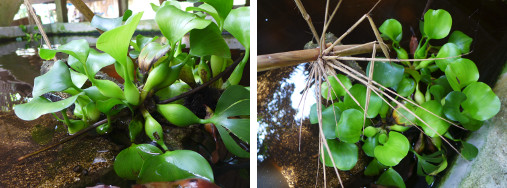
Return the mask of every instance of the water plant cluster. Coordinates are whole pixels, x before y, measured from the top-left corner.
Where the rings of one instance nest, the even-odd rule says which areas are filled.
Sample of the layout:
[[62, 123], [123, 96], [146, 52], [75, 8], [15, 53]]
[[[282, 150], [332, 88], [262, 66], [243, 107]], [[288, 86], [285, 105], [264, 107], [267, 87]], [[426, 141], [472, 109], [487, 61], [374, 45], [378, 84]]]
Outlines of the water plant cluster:
[[[478, 130], [484, 122], [497, 114], [500, 109], [500, 100], [488, 85], [478, 81], [479, 75], [478, 69], [472, 60], [462, 57], [470, 52], [470, 47], [473, 40], [461, 31], [453, 31], [444, 46], [434, 46], [429, 41], [445, 39], [451, 31], [452, 21], [451, 15], [446, 11], [429, 9], [420, 23], [421, 40], [414, 51], [413, 60], [402, 61], [409, 58], [409, 54], [400, 44], [402, 37], [402, 25], [396, 19], [388, 19], [379, 28], [383, 38], [392, 42], [392, 46], [401, 62], [374, 62], [374, 70], [370, 71], [371, 63], [366, 67], [367, 76], [373, 73], [372, 80], [384, 86], [382, 90], [396, 90], [396, 96], [380, 96], [372, 92], [367, 104], [366, 99], [368, 95], [366, 86], [354, 82], [347, 76], [340, 74], [328, 76], [329, 82], [322, 84], [321, 95], [330, 102], [322, 106], [322, 131], [329, 147], [330, 155], [325, 148], [319, 159], [324, 160], [326, 166], [333, 167], [346, 171], [352, 169], [357, 163], [360, 150], [371, 159], [364, 172], [365, 176], [378, 176], [377, 184], [388, 186], [405, 187], [404, 179], [394, 168], [405, 158], [413, 156], [417, 159], [417, 174], [424, 177], [429, 185], [433, 184], [436, 175], [446, 169], [448, 164], [447, 155], [454, 149], [463, 157], [468, 160], [474, 159], [478, 152], [477, 148], [454, 135], [452, 129]], [[310, 120], [312, 124], [318, 124], [317, 103], [311, 107]], [[401, 103], [387, 102], [388, 97], [392, 97]], [[417, 133], [418, 128], [420, 133], [408, 137], [408, 132]], [[460, 144], [462, 149], [455, 149]], [[450, 147], [443, 147], [446, 143]]]
[[[121, 151], [117, 156], [114, 163], [114, 169], [119, 176], [131, 180], [136, 180], [140, 183], [170, 181], [196, 177], [214, 182], [213, 172], [207, 160], [196, 152], [189, 150], [179, 150], [171, 151], [164, 142], [163, 125], [154, 118], [154, 114], [167, 120], [171, 126], [185, 127], [197, 124], [207, 124], [216, 129], [228, 151], [241, 158], [248, 158], [249, 130], [249, 88], [238, 85], [243, 75], [243, 70], [249, 58], [250, 44], [250, 8], [246, 7], [232, 9], [233, 0], [216, 1], [210, 0], [200, 0], [204, 3], [197, 7], [189, 7], [183, 10], [178, 1], [165, 1], [161, 6], [151, 5], [156, 14], [155, 20], [166, 40], [157, 41], [157, 37], [153, 38], [139, 35], [132, 39], [143, 12], [132, 15], [129, 11], [122, 17], [112, 19], [95, 16], [91, 24], [104, 32], [97, 40], [95, 51], [84, 39], [72, 41], [55, 49], [39, 49], [40, 57], [47, 60], [53, 59], [57, 52], [69, 54], [67, 61], [57, 60], [46, 74], [34, 78], [33, 99], [27, 103], [14, 106], [16, 115], [23, 120], [33, 120], [44, 114], [53, 113], [56, 118], [66, 124], [70, 134], [74, 134], [94, 125], [98, 134], [106, 134], [112, 131], [114, 121], [125, 116], [130, 120], [128, 131], [131, 142], [131, 146]], [[215, 109], [209, 109], [206, 118], [200, 119], [179, 100], [170, 100], [187, 92], [198, 90], [206, 84], [222, 92]], [[231, 59], [231, 51], [222, 35], [222, 31], [226, 31], [236, 38], [246, 49], [243, 57], [235, 62]], [[97, 73], [104, 67], [114, 65], [116, 72], [122, 79], [121, 83], [97, 77]], [[56, 92], [66, 93], [70, 97], [57, 101], [51, 101], [42, 95]], [[135, 139], [144, 134], [155, 144], [137, 143]], [[188, 53], [182, 51], [186, 48], [182, 41], [185, 35], [189, 36], [190, 48]], [[226, 70], [233, 70], [229, 77], [222, 81]], [[61, 112], [62, 118], [57, 117], [57, 112]]]

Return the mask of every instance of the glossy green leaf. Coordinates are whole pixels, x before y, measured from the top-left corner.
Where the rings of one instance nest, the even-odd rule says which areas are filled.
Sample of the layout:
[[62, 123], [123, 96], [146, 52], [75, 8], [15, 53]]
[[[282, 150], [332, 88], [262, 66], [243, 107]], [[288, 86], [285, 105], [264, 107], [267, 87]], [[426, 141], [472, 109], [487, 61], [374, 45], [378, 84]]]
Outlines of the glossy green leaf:
[[196, 56], [201, 56], [214, 55], [226, 58], [230, 58], [231, 56], [229, 48], [227, 44], [222, 36], [220, 31], [216, 24], [212, 23], [207, 26], [206, 28], [202, 29], [195, 29], [190, 32], [190, 44], [191, 48], [189, 53]]
[[130, 122], [128, 127], [130, 140], [133, 144], [138, 135], [143, 131], [143, 122], [138, 118], [133, 118]]
[[365, 141], [364, 139], [364, 144], [362, 145], [362, 149], [365, 153], [366, 155], [370, 157], [374, 157], [374, 150], [377, 145], [379, 145], [378, 136], [371, 136], [373, 137], [368, 137]]
[[322, 111], [322, 127], [324, 135], [326, 139], [332, 139], [336, 138], [335, 131], [336, 126], [340, 119], [341, 113], [342, 112], [338, 107], [334, 106], [330, 106]]
[[246, 51], [249, 51], [250, 47], [250, 7], [241, 7], [231, 11], [229, 15], [225, 21], [224, 28], [225, 29], [230, 33], [245, 47]]
[[113, 29], [122, 25], [123, 19], [123, 15], [122, 17], [114, 18], [104, 18], [100, 16], [96, 15], [94, 15], [90, 24], [91, 26], [99, 29], [103, 31], [108, 31]]
[[34, 87], [32, 93], [32, 95], [34, 98], [46, 93], [56, 91], [62, 91], [67, 89], [71, 87], [75, 87], [72, 81], [70, 72], [68, 66], [62, 61], [60, 60], [55, 62], [53, 66], [46, 74], [39, 76], [34, 79]]
[[445, 90], [443, 86], [439, 85], [432, 85], [430, 88], [430, 92], [433, 96], [436, 101], [441, 101], [442, 97], [443, 98], [445, 94]]
[[235, 155], [239, 157], [245, 158], [249, 158], [249, 153], [239, 146], [236, 142], [229, 134], [229, 133], [224, 127], [220, 126], [216, 126], [217, 130], [218, 130], [221, 137], [228, 151]]
[[470, 52], [470, 47], [473, 40], [473, 39], [462, 32], [457, 30], [452, 33], [451, 34], [449, 38], [449, 43], [453, 43], [457, 45], [462, 53], [466, 53]]
[[481, 128], [484, 123], [484, 121], [481, 121], [471, 118], [468, 112], [463, 113], [463, 115], [469, 120], [465, 122], [460, 122], [462, 126], [466, 129], [471, 131], [475, 131]]
[[147, 44], [156, 40], [157, 38], [158, 40], [158, 36], [152, 37], [154, 38], [144, 36], [140, 34], [139, 33], [136, 37], [134, 48], [138, 51], [141, 51]]
[[[179, 95], [190, 90], [191, 88], [189, 85], [184, 82], [176, 82], [167, 87], [156, 92], [155, 95], [159, 97], [160, 100], [165, 100]], [[178, 100], [174, 102], [171, 103], [176, 103], [183, 104], [184, 101], [182, 100]]]
[[[379, 112], [382, 105], [382, 100], [379, 96], [372, 92], [370, 98], [369, 107], [367, 111], [367, 117], [369, 118], [373, 118], [377, 116]], [[354, 84], [349, 90], [349, 91], [355, 98], [364, 109], [366, 101], [366, 87], [362, 85], [358, 84]], [[345, 95], [344, 102], [346, 106], [350, 108], [354, 108], [359, 110], [362, 111], [362, 109], [355, 102], [351, 97], [349, 94]]]
[[41, 58], [45, 60], [50, 60], [54, 58], [57, 52], [58, 51], [48, 49], [40, 48], [38, 49], [38, 53], [40, 57]]
[[212, 6], [208, 4], [203, 4], [198, 7], [187, 7], [186, 9], [187, 13], [189, 11], [201, 11], [206, 13], [213, 17], [213, 18], [216, 22], [218, 24], [219, 28], [223, 28], [223, 24], [224, 20], [221, 18], [216, 9]]
[[224, 111], [234, 103], [240, 100], [245, 99], [249, 99], [250, 97], [250, 92], [242, 86], [234, 85], [236, 86], [231, 86], [224, 91], [221, 96], [216, 106], [215, 110], [216, 114]]
[[441, 116], [439, 117], [444, 117], [443, 110], [443, 108], [439, 101], [431, 100], [432, 101], [427, 101], [420, 106], [422, 107], [429, 111], [433, 113], [434, 114], [432, 114], [418, 107], [415, 113], [418, 116], [431, 127], [429, 127], [425, 124], [423, 123], [419, 120], [417, 120], [417, 125], [418, 125], [423, 128], [425, 134], [431, 137], [438, 137], [439, 135], [443, 135], [448, 129], [450, 125], [450, 124], [443, 120], [435, 116], [436, 115]]
[[155, 146], [148, 144], [139, 144], [141, 145], [132, 144], [131, 146], [121, 151], [116, 157], [114, 163], [114, 169], [117, 175], [125, 179], [132, 180], [137, 180], [142, 167], [144, 162], [149, 158], [156, 155], [162, 154], [163, 152]]
[[212, 182], [214, 181], [213, 172], [207, 160], [197, 153], [193, 151], [187, 150], [178, 150], [174, 151], [168, 151], [163, 154], [154, 156], [147, 158], [142, 166], [141, 170], [139, 174], [139, 183], [160, 182], [166, 182], [173, 181], [190, 178], [200, 178], [205, 179]]
[[364, 172], [364, 175], [369, 176], [376, 176], [380, 174], [386, 167], [377, 161], [378, 160], [374, 158], [367, 166]]
[[476, 82], [479, 78], [479, 72], [474, 62], [468, 59], [462, 58], [461, 58], [448, 65], [446, 69], [445, 70], [445, 74], [451, 87], [456, 91], [461, 91], [462, 88], [470, 84], [471, 83]]
[[[331, 167], [335, 166], [339, 169], [342, 170], [349, 170], [353, 168], [356, 164], [358, 160], [358, 146], [352, 143], [347, 143], [341, 142], [335, 139], [330, 139], [332, 140], [327, 140], [327, 143], [331, 152], [331, 156], [333, 157], [334, 165], [330, 158], [326, 148], [324, 146], [324, 155], [325, 165], [329, 167]], [[322, 157], [320, 152], [319, 151], [320, 159], [322, 161]]]
[[170, 46], [166, 45], [162, 46], [160, 43], [156, 42], [151, 42], [147, 44], [146, 44], [144, 48], [143, 47], [138, 58], [138, 63], [140, 68], [145, 71], [148, 71], [152, 65], [156, 62], [170, 50]]
[[400, 176], [398, 172], [396, 172], [393, 168], [389, 168], [389, 169], [382, 173], [377, 182], [377, 184], [378, 184], [386, 186], [392, 186], [394, 187], [405, 188], [405, 184], [402, 177]]
[[88, 56], [86, 64], [88, 72], [90, 77], [95, 77], [95, 74], [101, 70], [103, 68], [109, 65], [110, 65], [114, 64], [116, 60], [106, 53], [100, 53], [93, 49], [90, 49], [89, 56]]
[[[352, 86], [352, 84], [350, 80], [347, 76], [340, 74], [336, 74], [338, 75], [329, 75], [327, 78], [329, 82], [323, 83], [321, 89], [322, 95], [325, 99], [329, 99], [328, 98], [327, 96], [330, 91], [333, 101], [337, 97], [345, 96], [346, 95], [346, 91], [340, 84], [336, 79], [337, 77], [346, 89], [350, 89]], [[328, 88], [332, 88], [331, 92]], [[329, 83], [330, 85], [332, 87], [329, 87]]]
[[342, 141], [348, 143], [355, 143], [359, 141], [362, 132], [363, 122], [363, 114], [361, 111], [354, 109], [347, 109], [341, 113], [341, 116], [335, 130], [336, 137], [340, 139]]
[[93, 85], [94, 85], [98, 88], [102, 95], [109, 97], [120, 99], [125, 99], [123, 92], [119, 86], [115, 83], [109, 80], [95, 80], [93, 81]]
[[68, 132], [71, 135], [76, 133], [83, 129], [88, 125], [82, 120], [78, 120], [70, 119], [70, 124], [67, 124]]
[[443, 107], [443, 111], [446, 117], [451, 120], [454, 121], [464, 122], [468, 122], [469, 120], [466, 116], [461, 113], [460, 107], [462, 102], [466, 100], [467, 97], [462, 93], [458, 91], [453, 91], [448, 94], [445, 98], [445, 103]]
[[124, 25], [117, 27], [102, 34], [100, 36], [97, 40], [97, 44], [96, 45], [97, 49], [101, 50], [107, 53], [111, 56], [117, 61], [125, 68], [127, 63], [126, 57], [127, 58], [130, 41], [143, 14], [144, 13], [140, 12], [133, 16], [128, 19]]
[[446, 159], [441, 150], [434, 153], [427, 155], [426, 154], [420, 155], [415, 152], [414, 153], [417, 158], [418, 161], [417, 166], [417, 173], [419, 176], [432, 175], [438, 174], [441, 170], [445, 169], [445, 168], [441, 169], [441, 167], [445, 166], [446, 167], [447, 165]]
[[[219, 16], [220, 16], [221, 20], [224, 20], [228, 17], [229, 13], [230, 13], [233, 6], [233, 0], [223, 0], [219, 1], [213, 0], [201, 0], [201, 1], [210, 5], [217, 11]], [[220, 20], [217, 20], [217, 22], [220, 21]]]
[[474, 159], [477, 155], [478, 153], [478, 149], [473, 145], [466, 142], [462, 141], [463, 149], [462, 147], [461, 153], [465, 159], [470, 161]]
[[126, 102], [116, 98], [111, 98], [103, 100], [98, 100], [96, 105], [97, 105], [98, 110], [105, 114], [108, 115], [113, 115], [119, 112], [119, 111], [127, 106]]
[[487, 84], [480, 82], [474, 82], [467, 86], [462, 92], [468, 97], [462, 104], [463, 112], [469, 113], [471, 117], [477, 120], [483, 121], [489, 119], [494, 116], [499, 112], [501, 105], [500, 100]]
[[168, 39], [170, 46], [174, 46], [185, 34], [194, 29], [203, 29], [207, 27], [212, 21], [201, 18], [194, 14], [183, 11], [176, 7], [172, 5], [166, 5], [159, 8], [156, 13], [155, 20], [160, 28], [163, 35]]
[[431, 9], [430, 9], [425, 13], [424, 18], [424, 33], [428, 38], [433, 39], [441, 39], [445, 37], [449, 34], [452, 24], [452, 18], [450, 14], [446, 11], [442, 9], [435, 10]]
[[402, 96], [404, 97], [408, 97], [409, 96], [413, 93], [414, 93], [416, 84], [414, 80], [408, 77], [403, 77], [399, 83], [396, 89], [397, 93]]
[[375, 157], [378, 161], [384, 165], [389, 166], [396, 166], [408, 153], [410, 146], [408, 139], [402, 134], [394, 131], [390, 131], [388, 139], [385, 144], [376, 146], [374, 152]]
[[395, 19], [388, 19], [379, 27], [379, 31], [383, 34], [381, 35], [388, 37], [391, 41], [400, 42], [402, 38], [402, 27], [400, 23], [400, 22]]
[[15, 114], [21, 119], [28, 121], [36, 119], [42, 115], [50, 113], [58, 112], [72, 105], [81, 94], [76, 95], [63, 100], [55, 102], [52, 102], [45, 98], [40, 96], [39, 97], [35, 97], [30, 101], [28, 103], [20, 104], [14, 106]]
[[[375, 62], [375, 65], [373, 73], [373, 80], [381, 84], [386, 87], [390, 87], [397, 86], [402, 79], [403, 78], [404, 68], [402, 65], [399, 65], [394, 63], [384, 62]], [[369, 75], [369, 71], [371, 64], [372, 63], [369, 63], [366, 70], [367, 74], [368, 77]]]
[[249, 130], [250, 130], [249, 118], [233, 118], [239, 116], [246, 116], [250, 115], [250, 110], [249, 106], [250, 100], [248, 99], [244, 99], [238, 101], [223, 111], [216, 111], [214, 116], [209, 120], [217, 126], [222, 126], [235, 135], [243, 141], [249, 144], [250, 138], [250, 134]]
[[453, 43], [447, 43], [441, 47], [436, 57], [437, 58], [447, 58], [445, 59], [441, 59], [435, 60], [436, 65], [439, 67], [442, 72], [445, 72], [447, 66], [460, 58], [459, 55], [461, 55], [461, 52], [458, 46]]
[[368, 137], [372, 137], [376, 135], [378, 132], [377, 128], [376, 128], [372, 126], [369, 126], [365, 128], [364, 131], [364, 135]]

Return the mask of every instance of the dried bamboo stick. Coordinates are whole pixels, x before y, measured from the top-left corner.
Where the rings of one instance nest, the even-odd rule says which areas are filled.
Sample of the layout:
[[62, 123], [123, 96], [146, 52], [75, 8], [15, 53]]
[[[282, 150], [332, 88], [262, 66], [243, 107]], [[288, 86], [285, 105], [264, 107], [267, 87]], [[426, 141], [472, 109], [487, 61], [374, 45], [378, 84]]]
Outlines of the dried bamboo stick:
[[[315, 49], [300, 50], [294, 51], [284, 52], [271, 54], [261, 55], [257, 56], [257, 71], [259, 72], [289, 66], [296, 65], [301, 63], [315, 61], [320, 54], [320, 50], [317, 48]], [[332, 49], [335, 51], [340, 51], [337, 55], [342, 56], [359, 55], [357, 54], [371, 53], [373, 50], [373, 43], [366, 45], [344, 45], [336, 46]], [[380, 45], [376, 45], [376, 48], [380, 50]]]

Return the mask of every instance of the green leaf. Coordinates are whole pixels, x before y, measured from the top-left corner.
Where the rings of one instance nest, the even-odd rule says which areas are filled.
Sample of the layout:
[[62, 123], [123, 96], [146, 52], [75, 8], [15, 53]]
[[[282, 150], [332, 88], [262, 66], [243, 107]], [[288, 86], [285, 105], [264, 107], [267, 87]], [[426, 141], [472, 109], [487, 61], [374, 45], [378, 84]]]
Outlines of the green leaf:
[[103, 96], [110, 97], [120, 99], [125, 99], [125, 97], [122, 90], [121, 89], [117, 84], [109, 80], [94, 80], [93, 83], [98, 89]]
[[423, 128], [425, 134], [431, 137], [437, 137], [440, 135], [444, 135], [445, 131], [446, 133], [448, 129], [450, 125], [450, 124], [443, 120], [435, 116], [436, 115], [443, 117], [443, 108], [439, 101], [431, 100], [432, 101], [427, 101], [420, 106], [422, 107], [433, 113], [434, 114], [431, 114], [423, 109], [419, 108], [415, 111], [415, 114], [421, 118], [424, 121], [431, 127], [429, 127], [421, 121], [417, 119], [417, 125], [418, 125]]
[[69, 69], [71, 77], [71, 79], [73, 83], [77, 88], [81, 88], [84, 85], [88, 78], [87, 76], [78, 72], [72, 71], [74, 70]]
[[190, 44], [191, 48], [189, 54], [202, 57], [209, 55], [214, 55], [226, 58], [230, 58], [231, 56], [229, 48], [227, 44], [222, 36], [220, 31], [216, 24], [212, 23], [207, 26], [206, 28], [202, 29], [195, 29], [190, 32]]
[[48, 49], [40, 48], [39, 47], [38, 52], [40, 57], [45, 60], [50, 60], [55, 57], [57, 51]]
[[388, 19], [379, 27], [379, 31], [383, 34], [382, 35], [387, 37], [392, 41], [397, 42], [397, 43], [401, 41], [402, 37], [402, 27], [400, 23], [395, 19]]
[[220, 16], [221, 20], [215, 20], [218, 22], [227, 18], [230, 12], [232, 14], [231, 10], [233, 6], [233, 0], [223, 0], [219, 1], [215, 0], [201, 0], [201, 1], [210, 5], [217, 11], [219, 16]]
[[452, 18], [450, 14], [446, 11], [442, 9], [435, 10], [431, 9], [430, 9], [425, 13], [424, 18], [424, 34], [430, 39], [441, 39], [445, 37], [449, 34], [452, 24]]
[[412, 79], [408, 77], [403, 77], [399, 83], [396, 89], [397, 93], [402, 96], [404, 97], [408, 97], [409, 96], [413, 93], [414, 93], [415, 89], [415, 81]]
[[437, 101], [442, 101], [440, 100], [444, 97], [445, 93], [445, 90], [443, 86], [439, 85], [432, 85], [430, 88], [430, 93], [435, 97], [433, 98]]
[[242, 119], [233, 118], [239, 116], [246, 116], [250, 115], [250, 110], [249, 106], [250, 100], [248, 99], [243, 99], [233, 104], [224, 111], [219, 111], [221, 112], [216, 111], [215, 115], [210, 119], [215, 125], [222, 126], [228, 130], [239, 138], [248, 144], [250, 140], [249, 133], [250, 124], [249, 123], [249, 118]]
[[114, 64], [116, 60], [106, 53], [100, 53], [93, 49], [91, 49], [86, 63], [87, 69], [90, 77], [94, 78], [97, 72], [98, 72], [103, 68], [109, 65], [110, 65]]
[[408, 139], [402, 134], [394, 131], [390, 131], [388, 139], [385, 144], [381, 145], [377, 145], [374, 150], [375, 157], [378, 161], [384, 165], [389, 166], [396, 166], [408, 153], [410, 146]]
[[[159, 97], [160, 100], [165, 100], [179, 95], [192, 89], [191, 88], [188, 84], [187, 84], [184, 82], [174, 82], [176, 83], [172, 84], [168, 87], [162, 89], [156, 92], [155, 95]], [[171, 103], [176, 103], [183, 104], [184, 101], [182, 100], [178, 100], [174, 102]]]
[[379, 178], [377, 182], [377, 184], [383, 185], [386, 186], [390, 186], [402, 188], [405, 188], [405, 185], [403, 179], [393, 168], [390, 168], [384, 172]]
[[139, 66], [142, 70], [147, 71], [150, 69], [151, 65], [153, 65], [163, 56], [170, 50], [170, 46], [166, 45], [162, 46], [162, 45], [156, 42], [151, 42], [147, 44], [142, 49], [138, 58], [138, 62]]
[[[356, 164], [358, 160], [358, 150], [357, 145], [356, 145], [352, 143], [346, 143], [333, 139], [329, 140], [327, 140], [328, 145], [331, 152], [331, 156], [332, 156], [334, 161], [334, 165], [330, 158], [326, 148], [324, 146], [324, 155], [325, 165], [329, 167], [331, 167], [336, 166], [338, 169], [343, 170], [349, 170], [353, 168]], [[322, 161], [322, 157], [320, 152], [319, 151], [320, 159]]]
[[[439, 68], [441, 71], [445, 72], [446, 69], [448, 65], [461, 58], [458, 56], [461, 55], [461, 51], [459, 50], [458, 46], [453, 43], [447, 43], [441, 47], [436, 57], [437, 58], [447, 58], [445, 59], [441, 59], [435, 60], [436, 64]], [[449, 57], [453, 57], [454, 58], [449, 58]]]
[[81, 94], [76, 95], [63, 100], [55, 102], [52, 102], [45, 98], [40, 96], [38, 97], [34, 97], [30, 102], [23, 104], [19, 104], [14, 106], [15, 114], [21, 119], [28, 121], [36, 119], [42, 115], [49, 113], [52, 113], [60, 111], [72, 105]]
[[417, 168], [417, 174], [420, 176], [431, 175], [435, 175], [444, 170], [447, 166], [447, 162], [441, 150], [436, 152], [429, 155], [423, 154], [422, 156], [418, 154], [415, 151], [414, 153], [416, 156], [418, 161]]
[[122, 25], [123, 17], [113, 18], [104, 18], [100, 16], [96, 15], [94, 15], [90, 24], [91, 26], [99, 29], [103, 31], [108, 31], [113, 29]]
[[223, 24], [224, 20], [220, 18], [219, 14], [218, 13], [214, 7], [208, 4], [203, 4], [198, 7], [187, 7], [185, 11], [201, 11], [206, 13], [213, 17], [213, 18], [216, 22], [218, 24], [219, 28], [223, 28]]
[[350, 79], [346, 76], [341, 74], [336, 74], [336, 79], [335, 76], [330, 74], [327, 78], [329, 82], [322, 84], [321, 92], [323, 97], [328, 100], [327, 94], [328, 96], [329, 90], [329, 84], [328, 86], [329, 83], [332, 89], [330, 92], [333, 100], [337, 97], [345, 96], [346, 95], [346, 91], [340, 84], [337, 80], [336, 80], [337, 77], [347, 90], [351, 88], [352, 86]]
[[146, 159], [139, 174], [139, 183], [158, 182], [166, 182], [179, 180], [183, 179], [194, 178], [200, 178], [205, 179], [212, 182], [214, 181], [213, 172], [208, 162], [202, 156], [197, 153], [193, 151], [187, 150], [178, 150], [174, 151], [168, 151], [163, 154], [150, 157]]
[[123, 150], [115, 157], [114, 165], [114, 169], [117, 175], [124, 179], [133, 180], [137, 180], [139, 173], [140, 172], [144, 162], [149, 158], [156, 155], [163, 153], [162, 151], [155, 146], [148, 144], [139, 144], [141, 145], [132, 144], [130, 147]]
[[466, 142], [462, 141], [463, 149], [462, 147], [461, 153], [465, 159], [470, 161], [474, 159], [477, 155], [478, 153], [478, 149], [473, 145]]
[[461, 91], [462, 88], [470, 84], [471, 83], [476, 82], [479, 78], [479, 73], [477, 68], [474, 62], [468, 59], [462, 58], [461, 58], [448, 65], [446, 69], [445, 70], [445, 74], [451, 87], [456, 91]]
[[246, 151], [237, 144], [236, 145], [236, 141], [229, 135], [229, 133], [224, 127], [220, 126], [216, 126], [217, 130], [218, 130], [221, 137], [228, 151], [235, 155], [239, 157], [245, 158], [249, 158], [249, 152]]
[[134, 48], [136, 48], [137, 51], [141, 51], [147, 44], [156, 40], [157, 38], [158, 40], [158, 36], [152, 37], [154, 38], [148, 37], [146, 37], [140, 34], [139, 33], [136, 37]]
[[363, 114], [361, 111], [354, 109], [347, 109], [341, 113], [341, 116], [335, 130], [336, 137], [340, 139], [342, 141], [348, 143], [355, 143], [359, 141], [362, 132], [363, 122]]
[[[124, 25], [115, 28], [111, 30], [107, 31], [100, 35], [97, 41], [96, 45], [97, 49], [101, 50], [107, 53], [111, 56], [123, 66], [123, 68], [128, 70], [127, 60], [128, 50], [130, 45], [130, 41], [143, 14], [143, 12], [141, 12], [131, 17], [126, 21]], [[130, 76], [124, 75], [124, 79], [131, 81]], [[123, 70], [123, 74], [128, 71]]]
[[378, 136], [371, 136], [373, 137], [368, 137], [365, 141], [364, 139], [364, 143], [362, 147], [362, 148], [366, 155], [370, 157], [374, 157], [374, 150], [377, 145], [379, 145]]
[[224, 28], [230, 33], [245, 47], [246, 51], [249, 51], [250, 47], [250, 7], [241, 7], [231, 11], [230, 14], [225, 21]]
[[467, 86], [462, 92], [468, 97], [462, 104], [463, 112], [469, 113], [471, 117], [477, 120], [482, 121], [489, 119], [494, 116], [499, 112], [501, 105], [500, 100], [487, 84], [480, 82], [474, 82]]
[[235, 86], [231, 86], [225, 90], [223, 94], [220, 97], [217, 103], [215, 110], [216, 113], [222, 112], [224, 111], [234, 103], [240, 100], [245, 99], [249, 99], [250, 97], [250, 92], [242, 86], [234, 85]]
[[365, 128], [364, 131], [364, 135], [368, 137], [372, 137], [376, 135], [379, 131], [377, 130], [378, 129], [372, 126], [369, 126]]
[[466, 100], [466, 95], [458, 91], [453, 91], [448, 94], [445, 98], [445, 103], [443, 107], [443, 111], [446, 117], [451, 120], [454, 121], [464, 122], [468, 122], [469, 120], [466, 116], [461, 113], [460, 106], [462, 102]]
[[159, 8], [156, 13], [155, 20], [160, 28], [163, 35], [168, 39], [170, 46], [174, 46], [185, 34], [194, 29], [203, 29], [207, 27], [212, 21], [201, 18], [194, 14], [183, 11], [179, 9], [172, 5], [166, 5]]
[[322, 111], [322, 127], [324, 135], [326, 139], [332, 139], [336, 138], [335, 131], [337, 124], [340, 120], [340, 116], [342, 112], [338, 107], [334, 106], [330, 106]]
[[72, 81], [70, 72], [68, 66], [62, 61], [60, 60], [55, 62], [52, 68], [46, 74], [39, 76], [34, 79], [34, 87], [32, 93], [32, 95], [34, 98], [46, 93], [56, 91], [62, 91], [67, 89], [71, 87], [75, 87]]
[[143, 131], [143, 122], [138, 118], [133, 118], [130, 122], [128, 127], [130, 140], [133, 144], [138, 135]]
[[377, 161], [378, 160], [374, 158], [368, 165], [365, 170], [364, 173], [364, 175], [369, 176], [376, 176], [380, 174], [386, 167]]
[[166, 119], [171, 123], [177, 126], [183, 127], [186, 126], [200, 123], [201, 121], [194, 113], [184, 106], [179, 104], [164, 104], [162, 105], [157, 105], [157, 111]]
[[[396, 63], [382, 62], [375, 62], [373, 74], [373, 80], [381, 84], [386, 87], [390, 87], [397, 86], [402, 79], [403, 78], [404, 68], [402, 65], [394, 64]], [[372, 63], [369, 63], [366, 70], [367, 74], [367, 76], [369, 76], [369, 72], [371, 64]]]
[[[373, 118], [377, 116], [379, 112], [382, 105], [382, 100], [379, 96], [372, 92], [370, 98], [369, 106], [367, 112], [367, 117], [369, 118]], [[354, 84], [349, 90], [350, 93], [354, 96], [357, 101], [361, 106], [363, 108], [365, 107], [366, 99], [366, 88], [364, 85], [358, 84]], [[352, 98], [351, 96], [347, 94], [344, 99], [345, 106], [349, 108], [354, 108], [359, 110], [362, 111], [362, 110]]]
[[473, 39], [462, 32], [457, 30], [452, 33], [451, 34], [449, 38], [449, 43], [453, 43], [457, 45], [462, 53], [466, 53], [470, 52], [470, 46], [473, 40]]

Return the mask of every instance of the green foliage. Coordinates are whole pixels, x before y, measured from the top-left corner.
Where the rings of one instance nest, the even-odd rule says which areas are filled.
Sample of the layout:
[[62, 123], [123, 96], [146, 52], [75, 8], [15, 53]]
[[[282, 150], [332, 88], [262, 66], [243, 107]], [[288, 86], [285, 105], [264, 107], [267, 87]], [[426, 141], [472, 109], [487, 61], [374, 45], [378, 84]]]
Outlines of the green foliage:
[[325, 147], [323, 148], [324, 150], [324, 160], [321, 155], [319, 158], [325, 161], [325, 165], [329, 167], [331, 167], [336, 166], [338, 169], [343, 170], [349, 170], [353, 168], [356, 164], [358, 159], [358, 150], [357, 146], [353, 143], [347, 143], [332, 139], [333, 140], [327, 140], [327, 143], [331, 152], [331, 155], [333, 159], [334, 163], [331, 160], [330, 156]]
[[341, 113], [341, 116], [335, 130], [336, 137], [338, 138], [342, 141], [348, 143], [355, 143], [359, 141], [362, 130], [363, 120], [363, 114], [361, 111], [354, 109], [347, 109]]
[[445, 37], [449, 34], [452, 24], [452, 19], [450, 14], [446, 11], [441, 9], [437, 10], [430, 9], [425, 13], [424, 18], [424, 35], [430, 39], [441, 39]]
[[[211, 13], [217, 24], [205, 18], [201, 12], [195, 13], [183, 11], [178, 1], [165, 1], [161, 6], [151, 5], [156, 12], [155, 19], [163, 35], [167, 38], [168, 44], [156, 42], [157, 37], [147, 37], [139, 35], [132, 39], [143, 14], [142, 12], [131, 16], [132, 12], [128, 11], [120, 18], [102, 18], [96, 15], [91, 25], [105, 31], [98, 39], [96, 46], [101, 52], [90, 48], [88, 43], [83, 39], [72, 41], [53, 50], [40, 48], [39, 53], [42, 59], [51, 60], [60, 52], [68, 54], [67, 64], [63, 61], [56, 61], [49, 71], [34, 80], [33, 98], [30, 102], [13, 107], [17, 116], [25, 120], [32, 120], [48, 113], [62, 112], [63, 120], [59, 119], [67, 125], [69, 134], [73, 134], [85, 128], [93, 125], [98, 134], [107, 134], [112, 131], [114, 120], [129, 121], [128, 132], [132, 146], [120, 152], [115, 161], [115, 171], [121, 177], [139, 182], [170, 181], [196, 177], [213, 181], [213, 172], [207, 161], [196, 152], [184, 150], [170, 152], [164, 141], [164, 127], [168, 124], [155, 118], [164, 117], [173, 125], [181, 126], [209, 124], [216, 128], [226, 148], [235, 156], [249, 158], [248, 148], [244, 146], [249, 144], [250, 90], [238, 85], [243, 73], [243, 69], [249, 58], [250, 38], [250, 26], [249, 8], [232, 9], [232, 0], [225, 1], [206, 1], [198, 8], [186, 9]], [[208, 81], [232, 64], [231, 52], [222, 35], [223, 28], [232, 34], [246, 49], [242, 60], [228, 79], [218, 81], [208, 86], [218, 90], [225, 89], [216, 105], [216, 109], [208, 109], [206, 119], [199, 119], [193, 112], [182, 105], [182, 99], [170, 103], [161, 101], [174, 97], [186, 96], [185, 91], [198, 90], [196, 80]], [[114, 65], [116, 72], [125, 81], [122, 83], [96, 76], [103, 67]], [[42, 96], [56, 92], [67, 93], [70, 97], [53, 103]], [[182, 41], [185, 34], [189, 34], [191, 47], [186, 54], [186, 46]], [[163, 151], [152, 145], [135, 143], [154, 141]], [[67, 116], [67, 109], [74, 103], [73, 116]], [[107, 123], [98, 124], [101, 117], [107, 117]], [[148, 137], [138, 137], [142, 131]], [[194, 75], [196, 71], [204, 73]], [[197, 67], [195, 61], [201, 62]], [[209, 70], [210, 64], [213, 72]]]
[[384, 172], [379, 178], [377, 182], [377, 184], [383, 185], [386, 186], [390, 186], [402, 188], [405, 188], [405, 185], [403, 179], [393, 168], [390, 168]]
[[382, 145], [377, 145], [374, 150], [374, 154], [376, 159], [381, 163], [386, 166], [396, 166], [408, 153], [410, 146], [408, 139], [402, 134], [394, 131], [391, 131], [386, 142]]

